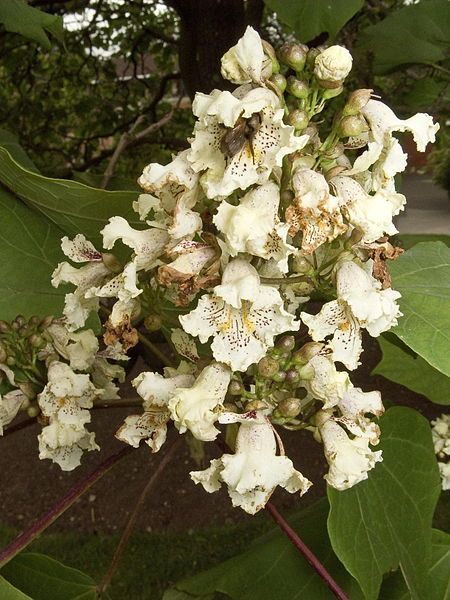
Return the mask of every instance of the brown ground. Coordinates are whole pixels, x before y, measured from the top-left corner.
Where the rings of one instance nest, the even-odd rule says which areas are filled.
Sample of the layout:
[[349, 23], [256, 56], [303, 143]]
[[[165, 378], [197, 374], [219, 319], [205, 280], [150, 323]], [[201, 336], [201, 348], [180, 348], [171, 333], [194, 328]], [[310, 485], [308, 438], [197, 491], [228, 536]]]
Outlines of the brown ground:
[[[1, 522], [20, 528], [29, 524], [48, 510], [68, 490], [107, 457], [124, 447], [115, 437], [114, 433], [127, 414], [131, 414], [136, 409], [93, 410], [92, 430], [96, 432], [101, 451], [89, 453], [83, 457], [81, 467], [70, 473], [62, 472], [58, 466], [38, 459], [37, 443], [38, 425], [34, 425], [0, 440], [1, 506]], [[209, 495], [191, 481], [188, 474], [190, 470], [199, 468], [190, 457], [187, 447], [183, 443], [178, 455], [162, 475], [156, 487], [147, 499], [136, 526], [145, 531], [184, 531], [216, 524], [221, 525], [245, 518], [245, 513], [232, 508], [225, 491]], [[54, 530], [61, 530], [113, 533], [122, 528], [141, 491], [160, 459], [160, 455], [152, 455], [147, 446], [143, 446], [121, 461], [53, 525]], [[274, 503], [283, 510], [306, 504], [324, 493], [325, 488], [323, 478], [325, 467], [321, 446], [314, 441], [310, 433], [281, 431], [287, 454], [298, 469], [315, 484], [302, 500], [279, 489], [273, 496]], [[377, 342], [368, 338], [362, 358], [364, 363], [352, 376], [352, 382], [365, 390], [380, 389], [385, 400], [415, 408], [431, 419], [442, 413], [441, 408], [414, 393], [379, 376], [368, 377], [380, 358]], [[221, 454], [214, 444], [207, 444], [207, 450], [211, 456]], [[170, 444], [178, 434], [172, 430], [166, 443]]]

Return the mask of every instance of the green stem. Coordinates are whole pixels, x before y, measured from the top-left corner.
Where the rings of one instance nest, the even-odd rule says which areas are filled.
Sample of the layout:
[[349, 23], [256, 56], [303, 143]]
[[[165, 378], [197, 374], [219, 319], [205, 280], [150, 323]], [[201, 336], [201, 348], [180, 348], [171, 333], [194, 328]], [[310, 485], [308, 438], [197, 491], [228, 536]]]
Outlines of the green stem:
[[166, 366], [174, 366], [172, 361], [162, 352], [159, 349], [155, 344], [148, 339], [145, 335], [138, 331], [138, 335], [140, 343], [141, 343], [146, 347]]
[[260, 279], [261, 283], [266, 284], [280, 284], [289, 285], [298, 283], [305, 282], [311, 283], [311, 277], [306, 275], [305, 276], [301, 276], [282, 278], [269, 278], [261, 277]]

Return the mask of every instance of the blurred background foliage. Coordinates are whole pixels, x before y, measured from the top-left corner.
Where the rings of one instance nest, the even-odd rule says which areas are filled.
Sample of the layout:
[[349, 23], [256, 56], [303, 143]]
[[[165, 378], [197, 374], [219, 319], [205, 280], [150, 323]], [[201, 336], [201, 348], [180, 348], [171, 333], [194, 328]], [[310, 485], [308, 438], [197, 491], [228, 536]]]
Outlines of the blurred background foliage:
[[[135, 181], [144, 165], [152, 161], [168, 162], [171, 154], [184, 148], [193, 125], [189, 102], [197, 90], [208, 92], [215, 87], [227, 87], [220, 76], [220, 57], [242, 34], [249, 23], [276, 46], [292, 36], [312, 46], [335, 42], [347, 46], [357, 57], [351, 83], [354, 87], [373, 88], [401, 117], [425, 109], [441, 122], [440, 139], [431, 157], [435, 178], [444, 186], [449, 186], [450, 151], [444, 125], [449, 118], [449, 89], [450, 3], [446, 0], [422, 0], [413, 4], [402, 0], [289, 0], [32, 0], [26, 5], [20, 0], [4, 0], [0, 9], [0, 82], [0, 144], [11, 142], [11, 132], [42, 174], [53, 177], [70, 178], [100, 188], [103, 174], [122, 136], [127, 136], [128, 147], [115, 166], [115, 176], [108, 183], [108, 189], [137, 189]], [[177, 101], [180, 107], [168, 123], [140, 139], [134, 139], [134, 133], [161, 119]], [[24, 7], [34, 13], [22, 14]]]

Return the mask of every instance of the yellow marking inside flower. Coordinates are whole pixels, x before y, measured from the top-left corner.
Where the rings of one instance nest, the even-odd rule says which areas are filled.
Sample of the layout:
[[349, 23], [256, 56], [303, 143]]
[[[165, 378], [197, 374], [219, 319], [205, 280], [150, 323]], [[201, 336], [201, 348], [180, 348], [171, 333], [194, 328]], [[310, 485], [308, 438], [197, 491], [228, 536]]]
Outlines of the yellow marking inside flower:
[[248, 301], [243, 301], [242, 304], [242, 321], [245, 329], [247, 333], [253, 333], [255, 330], [255, 325], [249, 316], [250, 308], [250, 302]]
[[342, 322], [338, 327], [340, 331], [344, 331], [344, 332], [349, 330], [350, 328], [350, 324], [347, 322]]

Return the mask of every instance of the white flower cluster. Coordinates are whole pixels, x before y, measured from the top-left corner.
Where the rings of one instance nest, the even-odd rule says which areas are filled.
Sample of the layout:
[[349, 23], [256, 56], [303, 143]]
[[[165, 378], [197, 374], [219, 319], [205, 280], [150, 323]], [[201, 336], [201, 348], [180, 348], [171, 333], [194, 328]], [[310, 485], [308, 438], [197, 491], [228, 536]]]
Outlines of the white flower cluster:
[[[14, 366], [0, 365], [0, 369], [7, 375], [10, 391], [0, 397], [0, 434], [4, 433], [3, 427], [11, 422], [20, 410], [27, 410], [30, 416], [40, 415], [40, 421], [44, 426], [38, 437], [40, 459], [49, 458], [67, 472], [79, 465], [83, 450], [98, 449], [94, 435], [84, 427], [91, 419], [90, 410], [96, 398], [106, 401], [119, 397], [115, 380], [124, 381], [124, 371], [122, 367], [110, 363], [101, 355], [97, 338], [92, 330], [88, 329], [77, 332], [70, 331], [62, 321], [48, 318], [38, 325], [33, 316], [26, 326], [28, 337], [22, 336], [19, 345], [20, 332], [2, 322], [6, 330], [0, 343], [5, 347], [10, 340], [9, 349], [24, 348], [24, 352], [12, 361]], [[20, 324], [24, 319], [20, 315], [12, 325]], [[23, 376], [30, 371], [28, 382], [24, 382]]]
[[[283, 45], [279, 63], [273, 50], [250, 26], [241, 40], [222, 58], [222, 75], [239, 86], [232, 92], [214, 89], [210, 94], [197, 93], [192, 106], [196, 121], [189, 147], [165, 166], [153, 163], [145, 168], [139, 180], [144, 192], [133, 206], [146, 227], [137, 231], [122, 217], [112, 217], [102, 232], [104, 250], [111, 250], [118, 240], [133, 251], [125, 265], [110, 254], [100, 252], [81, 235], [63, 241], [63, 250], [73, 263], [84, 263], [79, 269], [64, 261], [54, 272], [53, 284], [72, 283], [76, 290], [67, 295], [64, 314], [72, 332], [82, 327], [91, 311], [109, 311], [104, 338], [109, 356], [119, 358], [138, 341], [137, 328], [147, 323], [163, 322], [162, 333], [178, 354], [188, 359], [177, 368], [166, 368], [164, 373], [144, 372], [133, 381], [143, 401], [143, 414], [128, 416], [116, 437], [136, 447], [142, 439], [156, 452], [163, 444], [170, 419], [181, 433], [187, 431], [204, 442], [218, 438], [217, 422], [238, 426], [235, 451], [212, 461], [208, 469], [191, 473], [192, 479], [211, 493], [225, 483], [233, 504], [252, 514], [263, 507], [278, 484], [290, 492], [304, 493], [311, 484], [286, 457], [275, 426], [311, 429], [322, 444], [330, 467], [326, 481], [340, 491], [361, 482], [383, 457], [371, 448], [379, 442], [379, 428], [367, 415], [378, 416], [384, 411], [379, 393], [356, 389], [338, 363], [353, 371], [360, 363], [362, 328], [374, 337], [394, 326], [401, 315], [397, 302], [401, 294], [391, 289], [386, 261], [400, 254], [384, 237], [397, 232], [392, 219], [404, 208], [405, 198], [395, 190], [394, 176], [406, 168], [406, 156], [393, 132], [411, 131], [420, 152], [433, 140], [438, 126], [424, 113], [402, 121], [383, 103], [370, 97], [372, 90], [355, 90], [326, 132], [326, 121], [314, 117], [340, 92], [353, 63], [349, 51], [337, 45], [322, 51], [291, 44]], [[53, 389], [49, 387], [42, 400], [52, 422], [64, 423], [63, 413], [51, 409]], [[311, 294], [326, 301], [319, 312], [299, 311]], [[67, 406], [85, 393], [80, 383], [77, 390], [67, 388]], [[313, 342], [299, 336], [301, 322], [306, 325]], [[92, 443], [81, 437], [77, 447]]]
[[442, 490], [450, 490], [450, 415], [446, 414], [443, 414], [431, 422], [432, 428], [432, 436], [435, 450], [438, 460], [438, 464], [442, 482]]

